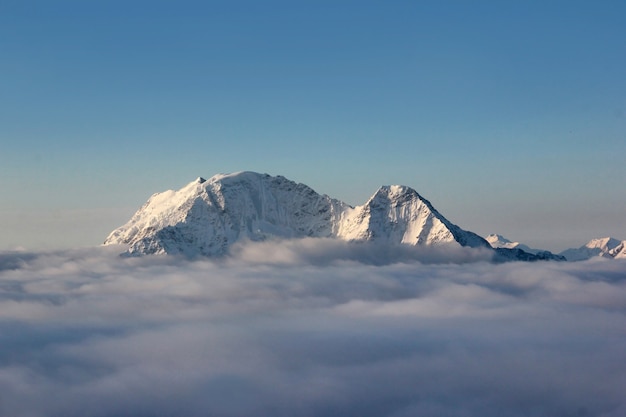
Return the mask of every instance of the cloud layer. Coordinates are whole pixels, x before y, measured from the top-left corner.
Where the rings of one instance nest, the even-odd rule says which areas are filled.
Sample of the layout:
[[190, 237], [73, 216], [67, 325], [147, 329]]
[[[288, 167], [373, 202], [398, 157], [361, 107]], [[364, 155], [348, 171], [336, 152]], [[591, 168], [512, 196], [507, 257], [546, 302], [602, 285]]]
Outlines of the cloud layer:
[[437, 250], [381, 253], [377, 247], [308, 240], [241, 245], [227, 259], [191, 261], [173, 257], [120, 258], [118, 248], [100, 248], [50, 253], [0, 253], [0, 416], [59, 416], [410, 416], [594, 416], [617, 417], [626, 413], [626, 262], [601, 260], [578, 263], [487, 263], [484, 253], [460, 250], [447, 256]]

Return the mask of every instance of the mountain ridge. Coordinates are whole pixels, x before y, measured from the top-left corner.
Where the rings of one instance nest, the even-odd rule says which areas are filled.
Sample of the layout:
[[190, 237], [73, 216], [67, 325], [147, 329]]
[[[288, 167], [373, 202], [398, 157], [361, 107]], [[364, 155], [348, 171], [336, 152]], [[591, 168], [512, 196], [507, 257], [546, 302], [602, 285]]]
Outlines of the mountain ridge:
[[546, 252], [545, 250], [532, 248], [526, 245], [516, 241], [514, 242], [510, 240], [499, 234], [493, 233], [485, 237], [485, 238], [493, 248], [520, 249], [524, 251], [532, 254], [536, 254], [540, 252]]
[[604, 237], [602, 238], [596, 238], [592, 239], [584, 245], [580, 247], [567, 249], [560, 253], [560, 254], [570, 261], [578, 261], [590, 259], [595, 257], [615, 259], [626, 259], [626, 240], [621, 241], [612, 237]]
[[[300, 238], [305, 237], [334, 238], [346, 241], [418, 246], [453, 245], [492, 249], [489, 242], [475, 233], [461, 228], [444, 217], [431, 203], [412, 188], [404, 185], [382, 185], [363, 205], [352, 206], [325, 194], [320, 194], [305, 184], [297, 183], [279, 175], [275, 176], [246, 171], [227, 174], [218, 174], [208, 179], [200, 177], [177, 190], [170, 190], [153, 194], [127, 223], [112, 231], [103, 244], [124, 244], [128, 246], [127, 255], [158, 254], [180, 254], [191, 257], [224, 255], [234, 243], [243, 240], [260, 241], [272, 238]], [[518, 248], [501, 248], [494, 251], [494, 260], [525, 260], [560, 259], [548, 252], [539, 255], [528, 253]]]
[[562, 257], [568, 261], [580, 261], [598, 257], [598, 258], [615, 259], [626, 259], [626, 240], [621, 241], [612, 237], [595, 238], [580, 247], [567, 249], [555, 255], [548, 251], [540, 249], [535, 249], [519, 242], [514, 242], [499, 234], [492, 233], [485, 237], [487, 241], [496, 251], [509, 250], [519, 250], [539, 256], [545, 256], [545, 254], [549, 254], [553, 256]]

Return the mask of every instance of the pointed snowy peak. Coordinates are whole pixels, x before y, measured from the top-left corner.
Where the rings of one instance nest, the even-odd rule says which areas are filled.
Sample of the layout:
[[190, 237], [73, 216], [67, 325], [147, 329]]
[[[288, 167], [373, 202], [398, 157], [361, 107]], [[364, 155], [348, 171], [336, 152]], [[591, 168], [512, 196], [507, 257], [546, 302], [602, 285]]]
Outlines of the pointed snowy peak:
[[486, 240], [493, 246], [494, 244], [499, 245], [512, 243], [516, 243], [518, 242], [513, 242], [503, 236], [502, 235], [493, 233], [485, 237]]
[[528, 253], [536, 255], [542, 253], [552, 253], [548, 251], [543, 249], [538, 249], [529, 247], [529, 246], [516, 241], [512, 241], [499, 234], [493, 234], [489, 235], [485, 238], [494, 249], [504, 248], [505, 249], [520, 249]]
[[423, 200], [421, 196], [413, 189], [409, 187], [401, 185], [384, 185], [379, 188], [370, 198], [365, 205], [376, 205], [380, 204], [387, 205], [393, 204], [397, 205], [409, 202], [415, 199]]
[[414, 190], [405, 186], [392, 185], [380, 187], [364, 205], [356, 207], [344, 213], [338, 232], [338, 237], [347, 240], [363, 240], [394, 244], [402, 243], [415, 245], [423, 244], [456, 243], [453, 235], [441, 220], [442, 216], [425, 200]]
[[599, 249], [603, 252], [608, 252], [616, 248], [621, 242], [615, 238], [609, 237], [602, 238], [597, 238], [591, 240], [583, 246], [592, 249]]
[[601, 238], [596, 238], [591, 240], [584, 245], [578, 248], [571, 248], [559, 253], [570, 261], [578, 261], [590, 259], [594, 257], [613, 258], [619, 258], [626, 257], [622, 254], [626, 241], [621, 241], [611, 237], [605, 237]]
[[493, 248], [513, 248], [520, 244], [518, 242], [513, 242], [501, 235], [497, 234], [489, 234], [485, 238]]
[[387, 185], [379, 188], [365, 204], [345, 212], [337, 234], [339, 238], [347, 240], [363, 240], [389, 244], [430, 245], [452, 244], [464, 246], [479, 247], [488, 247], [488, 243], [474, 233], [468, 232], [451, 223], [436, 210], [429, 201], [420, 196], [415, 190], [409, 187], [400, 185]]

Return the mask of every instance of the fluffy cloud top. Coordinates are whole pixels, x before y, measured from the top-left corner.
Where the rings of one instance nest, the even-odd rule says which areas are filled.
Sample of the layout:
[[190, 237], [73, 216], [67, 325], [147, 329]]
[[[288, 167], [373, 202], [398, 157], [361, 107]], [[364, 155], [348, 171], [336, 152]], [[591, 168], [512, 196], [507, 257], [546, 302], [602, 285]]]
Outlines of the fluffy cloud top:
[[100, 248], [51, 253], [0, 253], [0, 416], [75, 416], [411, 416], [593, 416], [616, 417], [626, 415], [626, 262], [601, 260], [578, 263], [488, 263], [485, 253], [462, 249], [455, 252], [388, 250], [385, 254], [378, 247], [308, 240], [240, 245], [228, 259], [192, 261], [173, 257], [120, 258], [118, 248]]

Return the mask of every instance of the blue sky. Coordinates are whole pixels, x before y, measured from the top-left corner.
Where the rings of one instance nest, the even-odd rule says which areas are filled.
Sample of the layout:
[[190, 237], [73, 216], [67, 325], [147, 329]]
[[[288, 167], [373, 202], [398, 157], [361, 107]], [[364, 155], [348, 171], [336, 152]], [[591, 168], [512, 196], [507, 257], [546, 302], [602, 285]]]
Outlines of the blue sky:
[[3, 1], [0, 5], [0, 91], [0, 249], [69, 247], [100, 244], [109, 231], [125, 222], [152, 193], [182, 186], [197, 177], [243, 170], [280, 174], [353, 204], [361, 204], [382, 184], [401, 183], [417, 189], [454, 223], [483, 235], [494, 231], [536, 247], [561, 250], [607, 234], [626, 240], [624, 173], [626, 145], [626, 10], [625, 2], [378, 1], [58, 1]]

